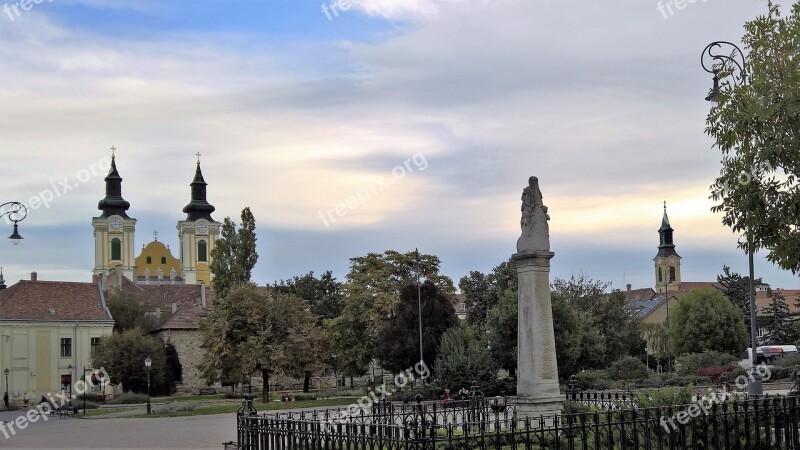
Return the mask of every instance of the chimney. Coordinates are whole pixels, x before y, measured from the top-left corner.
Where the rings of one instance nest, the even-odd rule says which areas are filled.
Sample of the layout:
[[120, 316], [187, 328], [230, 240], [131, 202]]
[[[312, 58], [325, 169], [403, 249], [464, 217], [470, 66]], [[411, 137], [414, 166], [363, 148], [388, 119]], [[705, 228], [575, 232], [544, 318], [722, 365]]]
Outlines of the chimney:
[[32, 273], [31, 271], [31, 276], [30, 281], [32, 282], [36, 282], [38, 280], [38, 276], [37, 272], [33, 271]]
[[631, 284], [627, 284], [626, 286], [627, 292], [630, 292], [632, 290], [632, 286]]
[[207, 307], [206, 299], [206, 295], [205, 284], [201, 280], [200, 285], [201, 303], [201, 307], [204, 309], [208, 308]]
[[175, 314], [177, 310], [178, 304], [176, 302], [172, 302], [171, 305], [172, 314]]

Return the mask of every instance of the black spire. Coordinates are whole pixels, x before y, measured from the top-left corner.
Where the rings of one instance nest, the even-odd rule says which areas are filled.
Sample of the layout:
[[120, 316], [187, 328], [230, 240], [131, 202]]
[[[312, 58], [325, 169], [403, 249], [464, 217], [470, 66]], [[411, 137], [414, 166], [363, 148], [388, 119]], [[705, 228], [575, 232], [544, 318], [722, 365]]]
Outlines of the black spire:
[[121, 184], [123, 179], [119, 174], [115, 162], [115, 157], [112, 153], [112, 158], [111, 167], [109, 173], [105, 178], [106, 186], [106, 196], [98, 204], [98, 209], [104, 212], [101, 217], [108, 217], [114, 215], [118, 215], [128, 219], [127, 211], [131, 204], [123, 199], [121, 193]]
[[206, 188], [207, 184], [204, 180], [201, 169], [199, 159], [198, 159], [195, 177], [191, 185], [191, 202], [183, 208], [183, 212], [187, 214], [186, 221], [195, 221], [199, 219], [205, 219], [214, 222], [210, 214], [215, 211], [215, 207], [208, 203], [206, 196]]
[[664, 203], [664, 213], [661, 226], [659, 230], [660, 240], [659, 251], [657, 256], [665, 257], [668, 256], [677, 256], [673, 239], [673, 230], [669, 222], [666, 209], [666, 200]]

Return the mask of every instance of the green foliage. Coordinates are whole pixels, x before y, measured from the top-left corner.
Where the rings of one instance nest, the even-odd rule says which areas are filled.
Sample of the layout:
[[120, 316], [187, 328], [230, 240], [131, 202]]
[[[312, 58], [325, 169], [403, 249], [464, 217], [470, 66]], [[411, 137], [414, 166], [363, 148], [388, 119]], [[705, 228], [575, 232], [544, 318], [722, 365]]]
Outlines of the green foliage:
[[609, 373], [604, 370], [586, 370], [576, 374], [578, 385], [581, 390], [607, 390], [612, 388], [612, 382]]
[[769, 305], [761, 311], [761, 317], [759, 317], [763, 327], [767, 330], [767, 344], [772, 345], [782, 345], [788, 342], [792, 334], [790, 324], [791, 320], [789, 312], [789, 308], [784, 295], [778, 291], [770, 290], [769, 295], [771, 301]]
[[225, 379], [242, 381], [259, 370], [264, 382], [262, 393], [263, 399], [269, 399], [269, 374], [276, 373], [302, 378], [306, 372], [320, 369], [325, 349], [316, 317], [308, 311], [308, 305], [296, 296], [281, 294], [265, 295], [251, 284], [231, 289], [227, 297], [218, 302], [213, 311], [201, 323], [200, 327], [203, 335], [202, 346], [205, 350], [201, 366], [208, 381], [212, 382]]
[[434, 365], [437, 371], [437, 378], [442, 386], [450, 388], [453, 393], [462, 386], [468, 387], [472, 385], [473, 381], [477, 381], [481, 385], [485, 385], [496, 378], [498, 364], [493, 360], [488, 349], [486, 341], [482, 334], [473, 327], [467, 324], [463, 324], [451, 328], [442, 336], [438, 355]]
[[330, 353], [326, 361], [336, 374], [340, 372], [347, 376], [360, 376], [365, 374], [373, 358], [378, 337], [378, 328], [373, 325], [373, 299], [368, 297], [359, 297], [349, 299], [343, 312], [338, 318], [324, 322], [324, 339], [330, 346]]
[[312, 313], [324, 320], [333, 319], [341, 315], [344, 308], [344, 299], [342, 291], [342, 284], [336, 280], [331, 271], [327, 271], [319, 278], [315, 277], [313, 271], [300, 277], [296, 276], [289, 280], [283, 280], [273, 285], [273, 291], [296, 295], [308, 303]]
[[747, 68], [748, 84], [737, 87], [732, 78], [739, 75], [730, 64], [719, 69], [721, 91], [717, 105], [711, 109], [706, 122], [706, 133], [715, 140], [715, 146], [722, 152], [722, 170], [712, 186], [712, 199], [717, 203], [711, 211], [723, 214], [722, 223], [749, 238], [740, 240], [740, 248], [757, 250], [764, 248], [768, 250], [767, 259], [796, 274], [800, 269], [800, 192], [798, 184], [800, 169], [800, 134], [796, 133], [800, 118], [800, 67], [796, 56], [800, 53], [800, 3], [793, 4], [789, 15], [781, 16], [779, 7], [769, 2], [769, 13], [745, 24], [745, 34], [742, 39], [748, 59]]
[[221, 235], [211, 253], [210, 269], [214, 276], [212, 282], [216, 298], [221, 299], [225, 298], [231, 289], [250, 283], [252, 271], [258, 259], [256, 247], [255, 220], [248, 206], [242, 210], [241, 217], [242, 222], [240, 227], [237, 231], [236, 225], [229, 217], [225, 217], [221, 230]]
[[177, 412], [192, 411], [198, 408], [198, 403], [182, 402], [172, 402], [157, 407], [153, 410], [155, 414], [173, 414]]
[[114, 331], [120, 333], [137, 328], [143, 330], [143, 332], [148, 332], [159, 328], [163, 322], [161, 318], [151, 313], [156, 309], [153, 303], [143, 293], [120, 289], [116, 289], [111, 291], [106, 301], [106, 304], [114, 320]]
[[632, 356], [628, 356], [618, 360], [611, 364], [609, 371], [610, 379], [617, 380], [636, 380], [648, 378], [650, 374], [650, 372], [645, 364], [638, 358]]
[[104, 367], [110, 376], [113, 383], [122, 385], [123, 390], [127, 392], [132, 390], [142, 392], [146, 390], [148, 373], [144, 363], [145, 359], [149, 356], [153, 362], [150, 368], [150, 378], [152, 383], [162, 379], [165, 367], [164, 346], [162, 340], [149, 336], [143, 336], [141, 329], [132, 329], [121, 333], [114, 333], [109, 336], [102, 338], [98, 350], [92, 358], [92, 366], [97, 367]]
[[716, 290], [712, 289], [699, 289], [686, 294], [682, 295], [670, 314], [670, 347], [673, 353], [678, 356], [712, 350], [733, 354], [738, 354], [747, 348], [747, 333], [744, 326], [741, 313], [726, 297]]
[[490, 351], [494, 359], [499, 363], [500, 367], [506, 370], [511, 374], [515, 373], [517, 366], [518, 308], [518, 296], [516, 290], [507, 289], [502, 294], [499, 301], [489, 312], [489, 317], [487, 328]]
[[692, 385], [687, 385], [683, 387], [664, 388], [653, 390], [640, 391], [636, 392], [638, 407], [643, 408], [681, 405], [685, 405], [692, 402]]
[[706, 351], [704, 352], [688, 354], [676, 358], [676, 364], [678, 375], [689, 375], [696, 374], [699, 369], [711, 367], [722, 367], [734, 362], [738, 361], [738, 358], [732, 355], [715, 351]]
[[465, 294], [466, 304], [467, 322], [475, 326], [483, 326], [490, 314], [490, 310], [508, 295], [509, 290], [516, 295], [517, 289], [517, 277], [516, 266], [512, 259], [502, 263], [493, 269], [491, 273], [485, 274], [474, 270], [467, 276], [461, 278], [459, 285], [461, 292]]
[[86, 410], [93, 409], [99, 409], [100, 407], [99, 403], [95, 401], [91, 401], [87, 399], [84, 403], [82, 400], [73, 402], [73, 405], [79, 409], [79, 410], [86, 409]]
[[119, 396], [116, 396], [112, 399], [107, 401], [106, 403], [111, 404], [141, 404], [146, 403], [148, 398], [147, 394], [129, 393], [125, 393]]
[[418, 297], [418, 285], [408, 284], [401, 292], [400, 301], [394, 305], [394, 313], [385, 323], [380, 335], [378, 349], [379, 360], [384, 368], [394, 373], [399, 373], [413, 366], [420, 361], [419, 349], [419, 299], [422, 309], [422, 333], [423, 355], [428, 364], [436, 360], [440, 339], [448, 329], [458, 324], [451, 298], [439, 292], [438, 288], [431, 281], [427, 281], [419, 287], [420, 299]]
[[[739, 273], [731, 272], [729, 266], [723, 266], [723, 273], [717, 276], [717, 283], [720, 285], [717, 289], [724, 295], [741, 311], [744, 318], [744, 323], [749, 326], [750, 315], [749, 296], [749, 277], [740, 275]], [[754, 281], [755, 286], [763, 284], [762, 280], [759, 278]]]
[[564, 294], [560, 292], [554, 292], [551, 298], [557, 363], [560, 377], [566, 379], [583, 369], [602, 368], [605, 350], [605, 343], [599, 332], [593, 325], [591, 319], [587, 313], [572, 305]]

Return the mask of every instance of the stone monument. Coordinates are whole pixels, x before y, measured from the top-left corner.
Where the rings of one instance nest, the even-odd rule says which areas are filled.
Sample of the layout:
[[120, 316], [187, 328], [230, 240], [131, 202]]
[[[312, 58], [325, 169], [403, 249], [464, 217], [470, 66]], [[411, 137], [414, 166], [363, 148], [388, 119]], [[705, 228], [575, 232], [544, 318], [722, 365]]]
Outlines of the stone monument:
[[512, 257], [516, 264], [518, 276], [518, 332], [517, 411], [520, 416], [534, 417], [559, 414], [565, 397], [560, 393], [558, 378], [549, 278], [550, 260], [554, 255], [550, 250], [549, 231], [547, 207], [543, 203], [537, 177], [530, 177], [528, 186], [523, 190], [521, 211], [522, 215], [521, 222], [522, 233], [517, 243], [517, 252]]

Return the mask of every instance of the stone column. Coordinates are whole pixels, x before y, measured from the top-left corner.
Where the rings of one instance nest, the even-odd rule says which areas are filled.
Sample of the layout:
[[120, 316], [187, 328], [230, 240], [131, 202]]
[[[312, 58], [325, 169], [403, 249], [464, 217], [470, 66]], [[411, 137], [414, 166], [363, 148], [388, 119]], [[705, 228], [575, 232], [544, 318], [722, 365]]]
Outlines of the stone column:
[[518, 279], [518, 333], [517, 412], [522, 417], [535, 417], [559, 414], [565, 397], [560, 393], [554, 336], [549, 277], [550, 267], [550, 259], [554, 256], [553, 252], [541, 250], [525, 250], [512, 255], [517, 267]]

